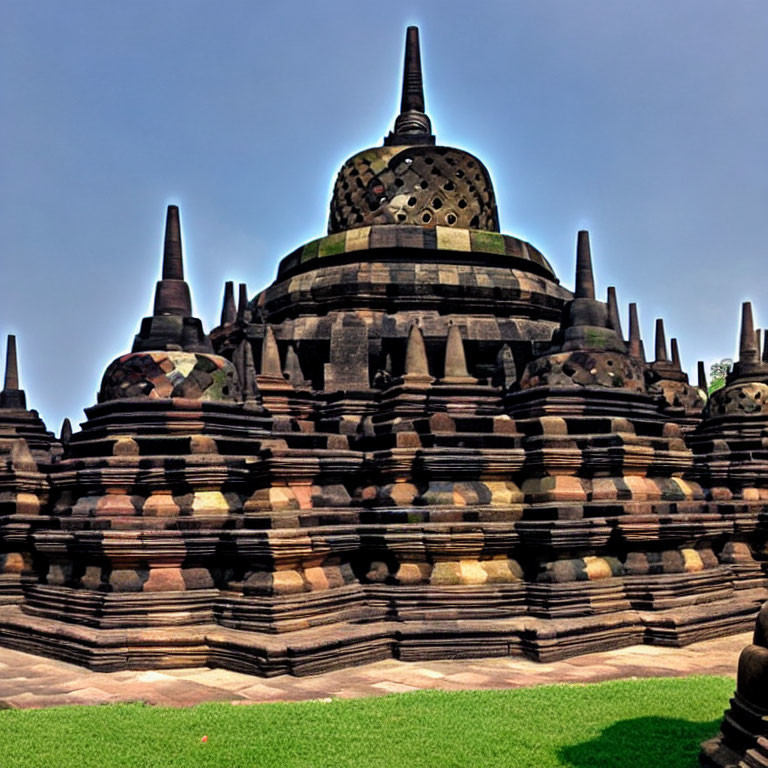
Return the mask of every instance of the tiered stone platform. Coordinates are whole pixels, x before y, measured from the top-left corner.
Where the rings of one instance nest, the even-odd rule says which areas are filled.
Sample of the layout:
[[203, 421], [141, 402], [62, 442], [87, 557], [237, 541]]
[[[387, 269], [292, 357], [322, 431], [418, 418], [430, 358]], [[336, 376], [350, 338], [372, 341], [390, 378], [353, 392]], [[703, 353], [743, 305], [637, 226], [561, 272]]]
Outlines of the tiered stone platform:
[[514, 657], [408, 663], [392, 659], [308, 677], [285, 675], [264, 679], [236, 671], [198, 667], [151, 671], [131, 670], [103, 673], [60, 661], [0, 648], [0, 708], [20, 709], [139, 701], [158, 706], [190, 706], [213, 701], [226, 701], [238, 704], [368, 697], [425, 690], [448, 690], [507, 689], [559, 683], [590, 683], [629, 677], [666, 677], [698, 674], [734, 675], [739, 649], [747, 639], [747, 635], [740, 634], [693, 644], [681, 649], [642, 645], [581, 656], [575, 659], [544, 663]]
[[657, 324], [655, 361], [646, 361], [634, 306], [625, 340], [614, 290], [597, 300], [588, 233], [578, 233], [574, 292], [563, 287], [543, 254], [517, 237], [500, 234], [491, 177], [476, 156], [436, 144], [424, 106], [416, 30], [408, 32], [402, 111], [384, 145], [360, 152], [342, 167], [334, 189], [328, 234], [283, 258], [274, 282], [255, 296], [226, 285], [221, 324], [207, 335], [194, 313], [184, 275], [178, 210], [171, 205], [153, 314], [143, 321], [132, 348], [107, 366], [97, 399], [78, 430], [64, 429], [58, 443], [19, 401], [12, 375], [0, 408], [5, 463], [0, 535], [3, 569], [0, 644], [104, 670], [216, 666], [267, 676], [311, 674], [390, 657], [411, 661], [517, 655], [545, 661], [642, 643], [678, 646], [747, 629], [765, 597], [765, 469], [755, 422], [730, 413], [745, 399], [729, 387], [704, 407], [706, 393], [687, 382], [676, 341], [668, 356], [663, 324]]

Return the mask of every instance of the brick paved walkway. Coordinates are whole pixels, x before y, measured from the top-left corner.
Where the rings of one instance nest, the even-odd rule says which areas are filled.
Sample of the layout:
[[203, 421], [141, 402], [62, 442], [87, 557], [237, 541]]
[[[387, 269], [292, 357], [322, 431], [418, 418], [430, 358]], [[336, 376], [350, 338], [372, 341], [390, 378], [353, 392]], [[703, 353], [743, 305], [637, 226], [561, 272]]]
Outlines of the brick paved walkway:
[[735, 676], [738, 655], [751, 638], [751, 632], [694, 644], [680, 650], [644, 645], [576, 657], [563, 661], [545, 664], [510, 657], [486, 659], [411, 663], [389, 660], [314, 676], [298, 678], [285, 675], [267, 679], [219, 669], [195, 668], [172, 670], [99, 673], [66, 663], [0, 648], [0, 708], [32, 708], [70, 704], [98, 704], [106, 702], [139, 701], [157, 705], [186, 706], [209, 701], [231, 701], [237, 703], [304, 700], [332, 697], [362, 697], [427, 689], [454, 690], [493, 688], [512, 688], [559, 682], [583, 683], [624, 677], [679, 676], [694, 674], [715, 674]]

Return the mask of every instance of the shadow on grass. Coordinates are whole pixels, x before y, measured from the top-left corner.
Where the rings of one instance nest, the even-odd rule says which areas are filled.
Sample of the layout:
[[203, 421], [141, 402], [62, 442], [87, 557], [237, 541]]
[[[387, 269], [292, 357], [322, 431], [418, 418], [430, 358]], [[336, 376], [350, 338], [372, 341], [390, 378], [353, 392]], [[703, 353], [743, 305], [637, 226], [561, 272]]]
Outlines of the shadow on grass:
[[646, 717], [617, 722], [605, 729], [600, 736], [592, 740], [560, 749], [558, 755], [563, 764], [575, 768], [616, 768], [620, 766], [631, 766], [635, 768], [697, 768], [701, 742], [713, 737], [718, 731], [721, 718], [708, 722], [695, 722], [679, 719], [656, 717]]

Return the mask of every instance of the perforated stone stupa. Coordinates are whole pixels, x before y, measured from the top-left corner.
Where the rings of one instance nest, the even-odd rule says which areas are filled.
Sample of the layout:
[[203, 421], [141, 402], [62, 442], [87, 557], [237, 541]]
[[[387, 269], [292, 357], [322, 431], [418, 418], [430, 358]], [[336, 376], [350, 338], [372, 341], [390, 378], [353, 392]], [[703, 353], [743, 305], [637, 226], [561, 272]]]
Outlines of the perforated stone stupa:
[[625, 340], [613, 288], [604, 301], [596, 297], [589, 235], [577, 233], [574, 293], [562, 286], [544, 254], [522, 239], [500, 233], [493, 184], [479, 158], [437, 143], [425, 107], [417, 29], [408, 28], [401, 112], [383, 145], [359, 152], [343, 165], [334, 188], [327, 236], [301, 246], [280, 261], [274, 282], [254, 296], [227, 283], [220, 325], [207, 335], [194, 313], [184, 274], [179, 209], [168, 208], [162, 272], [151, 317], [144, 319], [131, 349], [108, 365], [96, 401], [77, 430], [65, 425], [57, 441], [24, 402], [11, 345], [0, 411], [0, 644], [106, 670], [209, 664], [264, 675], [311, 673], [393, 656], [406, 660], [520, 654], [544, 660], [640, 642], [679, 645], [749, 627], [766, 595], [763, 516], [768, 502], [763, 423], [753, 417], [768, 393], [748, 322], [740, 376], [709, 401], [684, 375], [676, 340], [668, 354], [663, 324], [657, 324], [655, 361], [646, 361], [635, 304], [630, 307], [629, 338]]

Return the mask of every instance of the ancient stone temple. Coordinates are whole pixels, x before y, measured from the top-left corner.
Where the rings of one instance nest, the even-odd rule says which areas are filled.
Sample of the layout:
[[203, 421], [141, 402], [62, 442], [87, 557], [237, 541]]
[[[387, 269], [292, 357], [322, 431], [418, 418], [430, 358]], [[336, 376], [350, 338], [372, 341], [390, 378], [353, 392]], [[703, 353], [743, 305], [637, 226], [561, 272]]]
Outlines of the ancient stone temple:
[[207, 334], [194, 312], [184, 274], [179, 210], [170, 206], [153, 315], [143, 321], [131, 349], [108, 365], [96, 401], [77, 430], [66, 424], [56, 441], [26, 404], [15, 371], [13, 346], [0, 405], [0, 565], [0, 643], [106, 670], [210, 664], [265, 675], [310, 673], [396, 655], [403, 660], [519, 654], [545, 660], [641, 642], [678, 645], [750, 627], [766, 592], [761, 521], [768, 499], [759, 412], [766, 398], [750, 315], [739, 376], [705, 406], [705, 387], [689, 384], [675, 339], [668, 354], [663, 322], [657, 323], [654, 360], [647, 362], [634, 304], [625, 340], [614, 290], [602, 301], [595, 292], [589, 235], [576, 236], [574, 292], [564, 288], [547, 260], [533, 245], [500, 232], [492, 179], [480, 160], [466, 152], [437, 144], [425, 107], [417, 29], [408, 29], [401, 111], [382, 145], [357, 153], [342, 166], [334, 187], [327, 235], [302, 246], [280, 260], [274, 282], [256, 295], [227, 283], [220, 325]]

